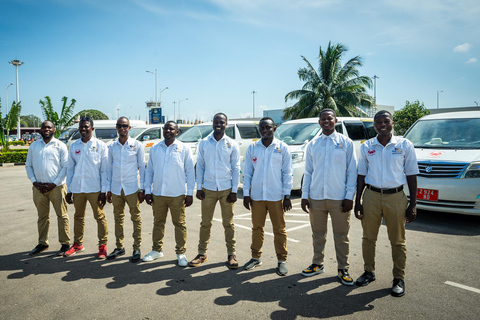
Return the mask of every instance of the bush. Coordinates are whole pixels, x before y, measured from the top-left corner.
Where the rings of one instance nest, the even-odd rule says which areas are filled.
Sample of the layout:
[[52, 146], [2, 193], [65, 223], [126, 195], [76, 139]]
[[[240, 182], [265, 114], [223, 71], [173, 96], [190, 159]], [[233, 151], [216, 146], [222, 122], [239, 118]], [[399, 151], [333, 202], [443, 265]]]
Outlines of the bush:
[[13, 163], [26, 162], [27, 152], [23, 151], [25, 152], [8, 152], [0, 153], [0, 163]]
[[10, 146], [24, 146], [25, 144], [25, 142], [23, 141], [9, 141], [8, 144]]
[[407, 101], [404, 107], [398, 111], [394, 112], [393, 116], [395, 135], [404, 135], [407, 130], [420, 118], [426, 115], [430, 114], [430, 111], [424, 107], [424, 103], [417, 100], [413, 102]]

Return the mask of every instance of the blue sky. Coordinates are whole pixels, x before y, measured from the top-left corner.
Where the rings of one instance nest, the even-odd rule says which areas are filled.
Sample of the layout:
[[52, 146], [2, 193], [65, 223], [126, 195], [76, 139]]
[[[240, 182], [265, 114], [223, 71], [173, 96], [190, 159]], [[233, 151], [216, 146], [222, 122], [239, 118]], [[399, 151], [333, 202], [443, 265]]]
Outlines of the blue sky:
[[[161, 95], [163, 111], [169, 120], [173, 117], [173, 102], [189, 98], [181, 103], [181, 118], [209, 120], [216, 111], [224, 112], [231, 118], [252, 116], [252, 93], [255, 89], [255, 115], [259, 117], [264, 109], [279, 109], [294, 103], [283, 101], [286, 94], [303, 86], [297, 75], [298, 68], [306, 66], [300, 55], [304, 55], [316, 68], [319, 47], [326, 48], [329, 42], [345, 44], [349, 49], [343, 61], [360, 54], [365, 65], [359, 69], [362, 75], [377, 76], [377, 103], [402, 108], [407, 100], [424, 102], [427, 108], [436, 108], [437, 91], [444, 91], [439, 95], [440, 107], [474, 106], [480, 99], [480, 4], [477, 0], [380, 0], [376, 1], [318, 0], [178, 0], [174, 1], [120, 0], [1, 0], [0, 5], [0, 78], [2, 105], [5, 112], [5, 86], [15, 81], [15, 68], [7, 62], [17, 58], [25, 63], [19, 70], [20, 99], [23, 106], [22, 114], [42, 115], [38, 101], [48, 94], [59, 111], [62, 96], [77, 99], [76, 110], [98, 109], [115, 119], [118, 108], [120, 114], [145, 120], [147, 113], [144, 102], [155, 98], [155, 76], [144, 71], [157, 69], [158, 90], [168, 87]], [[9, 105], [15, 97], [15, 84], [8, 89]]]

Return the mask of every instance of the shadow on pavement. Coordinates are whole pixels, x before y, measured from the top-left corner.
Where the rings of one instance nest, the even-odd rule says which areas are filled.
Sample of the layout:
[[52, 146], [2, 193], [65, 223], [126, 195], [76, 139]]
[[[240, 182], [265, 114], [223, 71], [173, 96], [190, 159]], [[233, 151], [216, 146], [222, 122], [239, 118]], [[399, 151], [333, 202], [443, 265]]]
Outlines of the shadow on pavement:
[[434, 233], [455, 235], [474, 236], [480, 235], [480, 217], [476, 216], [463, 215], [450, 213], [436, 212], [419, 210], [415, 221], [406, 225], [407, 230], [411, 230]]

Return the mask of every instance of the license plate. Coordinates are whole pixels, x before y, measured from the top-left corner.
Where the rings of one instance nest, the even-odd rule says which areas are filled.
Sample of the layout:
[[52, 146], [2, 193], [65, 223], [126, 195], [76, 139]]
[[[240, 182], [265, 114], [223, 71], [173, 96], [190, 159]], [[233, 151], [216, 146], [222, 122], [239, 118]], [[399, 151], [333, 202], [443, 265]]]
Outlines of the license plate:
[[438, 201], [438, 190], [428, 189], [424, 189], [418, 188], [417, 191], [417, 200], [437, 201]]

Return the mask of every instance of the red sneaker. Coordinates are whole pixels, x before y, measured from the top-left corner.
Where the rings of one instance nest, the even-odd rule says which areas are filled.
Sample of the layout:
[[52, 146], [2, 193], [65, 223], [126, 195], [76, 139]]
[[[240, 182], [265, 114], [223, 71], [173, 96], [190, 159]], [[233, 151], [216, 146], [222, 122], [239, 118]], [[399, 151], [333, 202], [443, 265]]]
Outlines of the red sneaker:
[[68, 249], [64, 254], [65, 257], [68, 257], [74, 255], [78, 252], [80, 252], [84, 251], [84, 247], [83, 244], [74, 243], [73, 246]]
[[107, 250], [106, 245], [100, 245], [99, 248], [99, 252], [97, 256], [98, 259], [106, 259], [107, 254]]

